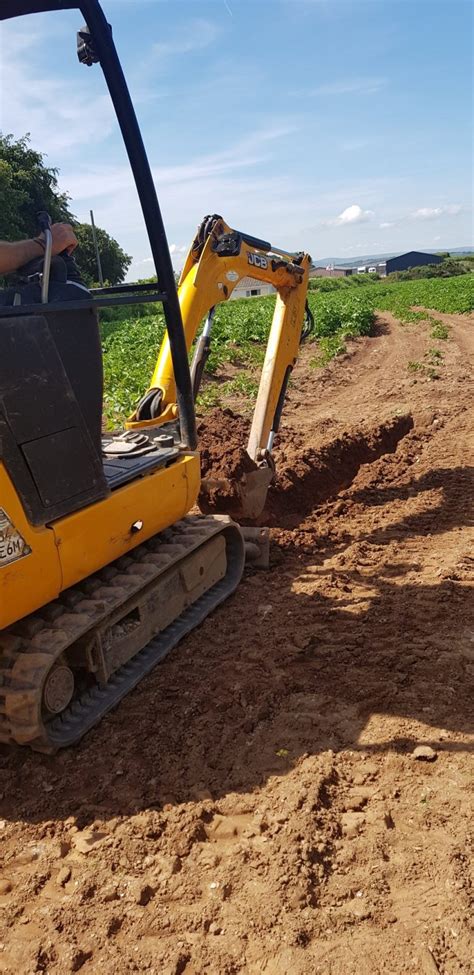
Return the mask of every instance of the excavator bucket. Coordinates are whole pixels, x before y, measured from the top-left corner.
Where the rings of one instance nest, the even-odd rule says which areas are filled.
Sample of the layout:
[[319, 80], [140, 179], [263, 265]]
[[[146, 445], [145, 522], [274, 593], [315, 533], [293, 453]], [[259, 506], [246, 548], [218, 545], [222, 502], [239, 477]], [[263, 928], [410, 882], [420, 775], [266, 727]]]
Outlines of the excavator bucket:
[[264, 509], [269, 485], [273, 477], [273, 470], [268, 467], [263, 467], [244, 475], [244, 479], [238, 486], [240, 499], [241, 511], [240, 517], [253, 520], [259, 517], [262, 513]]
[[224, 509], [235, 519], [255, 520], [261, 515], [264, 509], [269, 485], [274, 475], [272, 468], [267, 466], [263, 466], [253, 471], [242, 474], [241, 478], [233, 481], [229, 478], [203, 477], [201, 484], [200, 500], [203, 508], [213, 510]]
[[[235, 520], [256, 521], [264, 510], [268, 489], [274, 473], [271, 467], [263, 467], [243, 475], [239, 481], [221, 478], [206, 477], [202, 479], [199, 503], [204, 512], [215, 510], [216, 506], [225, 508], [226, 512]], [[248, 527], [240, 524], [240, 530], [244, 540], [246, 563], [255, 568], [269, 568], [270, 546], [269, 528], [263, 527]]]

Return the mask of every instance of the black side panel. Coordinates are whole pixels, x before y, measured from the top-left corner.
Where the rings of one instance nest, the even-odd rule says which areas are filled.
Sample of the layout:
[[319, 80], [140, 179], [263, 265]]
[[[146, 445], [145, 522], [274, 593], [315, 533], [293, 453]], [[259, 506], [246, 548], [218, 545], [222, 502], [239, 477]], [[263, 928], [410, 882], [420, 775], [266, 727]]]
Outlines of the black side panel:
[[[35, 440], [23, 445], [22, 451], [34, 480], [41, 499], [45, 507], [61, 504], [64, 499], [70, 499], [86, 493], [90, 487], [90, 447], [79, 429], [74, 427]], [[74, 464], [70, 462], [74, 455]], [[50, 476], [53, 470], [54, 477]]]
[[101, 456], [101, 437], [103, 386], [102, 353], [97, 315], [96, 311], [90, 308], [81, 311], [55, 312], [48, 311], [45, 316], [71, 386], [88, 428], [97, 453]]
[[[100, 451], [101, 384], [96, 382], [87, 405], [92, 420], [93, 407], [97, 412], [92, 437], [55, 343], [45, 316], [1, 318], [0, 325], [0, 455], [19, 494], [30, 522], [35, 525], [45, 524], [104, 497], [108, 490], [102, 467]], [[87, 386], [87, 376], [79, 367], [73, 378], [79, 389], [79, 374]], [[75, 321], [76, 331], [80, 332], [80, 322]], [[87, 333], [83, 337], [87, 345]]]

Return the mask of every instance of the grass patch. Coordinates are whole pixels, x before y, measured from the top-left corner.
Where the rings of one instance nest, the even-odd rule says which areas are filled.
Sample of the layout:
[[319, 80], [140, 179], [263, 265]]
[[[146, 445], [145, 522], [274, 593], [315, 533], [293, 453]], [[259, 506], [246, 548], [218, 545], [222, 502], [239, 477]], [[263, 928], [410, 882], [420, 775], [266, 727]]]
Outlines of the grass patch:
[[445, 324], [439, 320], [432, 319], [431, 337], [435, 339], [443, 340], [447, 340], [449, 336], [449, 327]]
[[352, 289], [339, 289], [329, 293], [311, 292], [309, 301], [317, 317], [319, 307], [329, 305], [333, 308], [348, 307], [357, 303], [373, 310], [390, 311], [401, 321], [418, 322], [431, 317], [429, 312], [414, 311], [412, 306], [420, 306], [437, 311], [449, 313], [466, 313], [474, 310], [474, 273], [452, 278], [435, 278], [413, 281], [391, 282], [386, 279]]
[[343, 335], [340, 331], [337, 335], [321, 339], [318, 344], [319, 352], [317, 356], [313, 357], [310, 361], [310, 366], [314, 368], [324, 368], [333, 358], [346, 352], [346, 347]]
[[406, 368], [411, 372], [425, 377], [432, 380], [440, 379], [439, 373], [436, 370], [433, 365], [428, 365], [418, 361], [409, 361]]
[[244, 398], [248, 406], [253, 406], [257, 397], [259, 385], [259, 380], [249, 373], [244, 372], [225, 382], [208, 382], [202, 387], [197, 399], [197, 406], [204, 411], [224, 404], [231, 398], [236, 397], [240, 397]]

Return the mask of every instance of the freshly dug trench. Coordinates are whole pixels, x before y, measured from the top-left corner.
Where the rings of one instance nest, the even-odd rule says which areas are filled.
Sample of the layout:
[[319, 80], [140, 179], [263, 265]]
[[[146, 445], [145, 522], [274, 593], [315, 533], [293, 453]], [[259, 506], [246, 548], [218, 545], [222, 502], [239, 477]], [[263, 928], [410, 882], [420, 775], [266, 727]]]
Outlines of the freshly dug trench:
[[303, 517], [320, 504], [335, 496], [352, 483], [362, 465], [374, 462], [385, 454], [394, 452], [399, 442], [410, 432], [414, 425], [413, 416], [406, 414], [365, 429], [356, 428], [348, 431], [338, 438], [324, 441], [316, 447], [302, 452], [292, 451], [291, 442], [284, 444], [285, 465], [277, 468], [277, 477], [269, 489], [265, 511], [273, 523], [283, 524], [287, 516], [297, 513]]
[[[313, 447], [302, 452], [298, 443], [292, 444], [292, 430], [283, 430], [276, 452], [277, 472], [268, 492], [264, 516], [270, 523], [283, 525], [287, 517], [297, 514], [303, 517], [320, 504], [333, 497], [351, 484], [363, 464], [372, 463], [385, 454], [394, 452], [398, 444], [414, 426], [412, 415], [406, 414], [388, 420], [378, 425], [351, 429], [333, 440], [323, 439]], [[220, 512], [238, 516], [241, 500], [241, 487], [247, 477], [258, 469], [245, 450], [250, 428], [249, 421], [229, 409], [217, 409], [206, 415], [198, 426], [202, 476], [204, 481], [198, 503], [204, 512]], [[282, 456], [279, 464], [277, 454], [281, 452]]]

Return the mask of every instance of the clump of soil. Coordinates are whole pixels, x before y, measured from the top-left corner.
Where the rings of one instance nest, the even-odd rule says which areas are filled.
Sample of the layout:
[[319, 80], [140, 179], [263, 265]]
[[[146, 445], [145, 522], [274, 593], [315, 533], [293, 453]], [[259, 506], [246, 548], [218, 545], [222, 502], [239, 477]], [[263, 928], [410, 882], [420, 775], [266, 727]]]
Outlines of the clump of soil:
[[197, 426], [199, 448], [201, 453], [201, 472], [203, 477], [236, 479], [257, 468], [247, 453], [246, 446], [250, 429], [250, 424], [248, 420], [228, 409], [216, 409], [206, 415]]
[[240, 495], [239, 488], [246, 475], [256, 470], [257, 466], [248, 454], [246, 448], [250, 427], [250, 421], [228, 409], [213, 409], [198, 425], [198, 442], [201, 453], [201, 474], [205, 482], [202, 487], [199, 498], [199, 505], [204, 512], [231, 512], [239, 507]]

